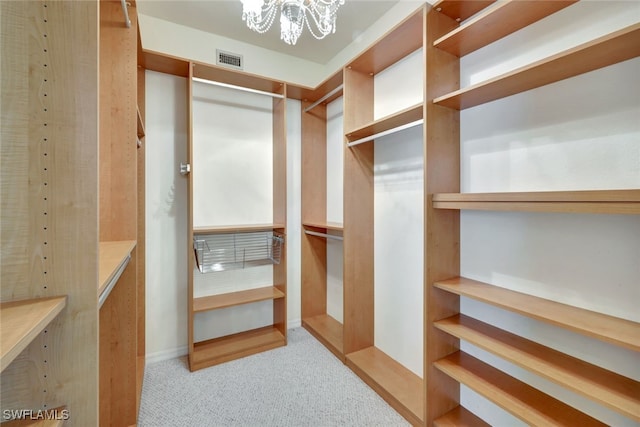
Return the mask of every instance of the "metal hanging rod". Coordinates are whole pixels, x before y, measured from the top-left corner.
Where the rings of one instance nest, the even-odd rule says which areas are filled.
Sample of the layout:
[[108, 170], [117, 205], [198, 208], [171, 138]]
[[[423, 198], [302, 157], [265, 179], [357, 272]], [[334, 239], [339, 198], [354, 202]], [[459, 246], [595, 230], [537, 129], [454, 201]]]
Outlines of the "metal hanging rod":
[[325, 237], [324, 238], [336, 240], [343, 241], [343, 237], [341, 236], [332, 235], [324, 233], [321, 233], [313, 231], [305, 230], [305, 234], [321, 237]]
[[233, 85], [209, 80], [195, 77], [192, 77], [193, 81], [201, 83], [207, 84], [229, 88], [268, 96], [275, 98], [284, 98], [284, 95], [270, 92]]
[[104, 303], [117, 283], [120, 277], [129, 263], [131, 259], [130, 253], [123, 261], [120, 265], [112, 278], [106, 287], [103, 291], [99, 296], [99, 304], [98, 308], [101, 308]]
[[351, 147], [360, 144], [391, 134], [413, 127], [420, 125], [424, 123], [424, 119], [419, 119], [419, 120], [403, 125], [381, 132], [372, 135], [347, 143], [347, 147]]
[[127, 6], [128, 6], [127, 2], [125, 0], [121, 0], [121, 3], [125, 19], [125, 24], [127, 28], [130, 28], [131, 26], [131, 21], [129, 17], [128, 10]]
[[331, 91], [318, 100], [308, 107], [304, 109], [304, 113], [308, 112], [335, 94], [343, 90], [344, 85], [342, 84], [336, 88]]

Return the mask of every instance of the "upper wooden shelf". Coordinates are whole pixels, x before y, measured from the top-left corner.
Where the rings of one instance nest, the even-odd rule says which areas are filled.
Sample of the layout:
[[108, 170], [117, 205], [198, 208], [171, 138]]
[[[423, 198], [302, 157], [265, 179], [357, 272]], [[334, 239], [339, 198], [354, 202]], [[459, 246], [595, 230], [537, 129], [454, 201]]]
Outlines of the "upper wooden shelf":
[[424, 417], [424, 397], [423, 380], [415, 374], [387, 355], [376, 347], [369, 347], [347, 355], [347, 364], [355, 372], [371, 387], [403, 416], [414, 425], [422, 425]]
[[137, 134], [138, 138], [143, 138], [145, 135], [144, 122], [143, 122], [141, 113], [138, 107], [137, 109]]
[[640, 24], [633, 25], [549, 57], [488, 80], [453, 92], [432, 100], [435, 104], [459, 110], [472, 107], [523, 92], [611, 65], [640, 56]]
[[457, 21], [464, 21], [494, 3], [497, 0], [440, 0], [433, 4], [433, 8], [437, 11], [444, 14]]
[[633, 214], [640, 214], [640, 190], [595, 190], [591, 191], [523, 192], [489, 193], [448, 193], [432, 194], [433, 208], [442, 209], [459, 209], [505, 211], [557, 212], [578, 213]]
[[433, 363], [436, 368], [490, 400], [516, 417], [530, 425], [561, 426], [604, 426], [607, 425], [542, 392], [465, 353], [459, 351]]
[[640, 382], [630, 379], [542, 345], [463, 315], [458, 315], [435, 322], [437, 328], [487, 351], [560, 385], [636, 420], [640, 422]]
[[[342, 68], [321, 83], [315, 88], [308, 87], [291, 84], [287, 84], [287, 97], [304, 101], [314, 102], [319, 100], [343, 84], [343, 72]], [[339, 91], [332, 96], [324, 100], [323, 103], [328, 103], [342, 96], [342, 91]]]
[[533, 296], [462, 277], [458, 277], [442, 281], [435, 282], [434, 286], [448, 292], [471, 298], [526, 316], [604, 341], [631, 349], [635, 351], [640, 351], [640, 324], [635, 322]]
[[189, 68], [190, 64], [189, 60], [149, 50], [143, 49], [142, 52], [142, 58], [139, 58], [141, 64], [145, 69], [164, 73], [187, 78], [189, 77]]
[[136, 241], [129, 240], [127, 241], [116, 241], [100, 242], [99, 247], [99, 280], [98, 295], [101, 296], [120, 268], [132, 251], [136, 244]]
[[371, 122], [359, 128], [347, 132], [345, 136], [350, 142], [371, 136], [394, 129], [407, 124], [414, 122], [423, 118], [423, 111], [424, 107], [422, 103], [419, 103], [393, 114]]
[[201, 312], [252, 303], [262, 301], [284, 298], [285, 294], [281, 291], [273, 286], [259, 288], [208, 296], [204, 297], [194, 298], [193, 303], [193, 312]]
[[212, 226], [202, 226], [194, 227], [193, 231], [194, 235], [220, 234], [231, 233], [253, 232], [266, 231], [285, 228], [285, 224], [242, 224], [238, 225]]
[[501, 3], [495, 7], [488, 8], [459, 27], [435, 41], [434, 46], [458, 56], [463, 56], [500, 39], [577, 2], [577, 0], [566, 0], [564, 1], [509, 1]]
[[193, 61], [193, 77], [205, 79], [211, 81], [267, 92], [275, 94], [285, 95], [285, 86], [284, 82], [270, 79], [253, 74], [245, 72], [214, 65]]
[[472, 413], [462, 406], [458, 406], [433, 422], [434, 427], [456, 427], [460, 426], [475, 427], [490, 427], [490, 425]]
[[62, 310], [66, 305], [66, 297], [43, 298], [6, 302], [0, 303], [0, 318], [2, 326], [0, 330], [0, 372], [6, 368], [47, 326]]
[[384, 35], [371, 46], [350, 63], [346, 67], [361, 72], [371, 74], [377, 74], [423, 46], [423, 27], [426, 21], [424, 15], [425, 8], [422, 5], [419, 9]]
[[332, 222], [328, 221], [324, 222], [309, 221], [305, 221], [301, 224], [305, 227], [309, 227], [322, 229], [329, 230], [339, 231], [343, 231], [343, 223]]

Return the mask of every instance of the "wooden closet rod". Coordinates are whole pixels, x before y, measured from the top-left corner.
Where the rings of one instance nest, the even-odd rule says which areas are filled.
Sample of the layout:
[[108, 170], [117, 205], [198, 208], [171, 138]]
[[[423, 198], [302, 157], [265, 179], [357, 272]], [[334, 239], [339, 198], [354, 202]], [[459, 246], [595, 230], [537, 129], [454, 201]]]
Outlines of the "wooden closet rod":
[[268, 96], [276, 98], [284, 98], [284, 95], [270, 92], [233, 85], [209, 80], [195, 77], [191, 79], [196, 82], [224, 87], [239, 90]]
[[337, 87], [325, 95], [308, 107], [304, 109], [304, 113], [308, 112], [335, 94], [343, 90], [343, 84], [342, 84]]

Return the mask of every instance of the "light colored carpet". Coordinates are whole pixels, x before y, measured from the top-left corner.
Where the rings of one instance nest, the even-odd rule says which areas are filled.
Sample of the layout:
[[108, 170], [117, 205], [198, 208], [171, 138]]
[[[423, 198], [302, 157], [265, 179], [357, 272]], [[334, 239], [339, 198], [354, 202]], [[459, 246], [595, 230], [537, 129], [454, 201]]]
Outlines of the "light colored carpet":
[[287, 346], [191, 373], [188, 369], [186, 357], [156, 363], [146, 366], [138, 426], [144, 427], [203, 426], [371, 426], [410, 426], [407, 422], [382, 399], [303, 328], [289, 329], [289, 342]]

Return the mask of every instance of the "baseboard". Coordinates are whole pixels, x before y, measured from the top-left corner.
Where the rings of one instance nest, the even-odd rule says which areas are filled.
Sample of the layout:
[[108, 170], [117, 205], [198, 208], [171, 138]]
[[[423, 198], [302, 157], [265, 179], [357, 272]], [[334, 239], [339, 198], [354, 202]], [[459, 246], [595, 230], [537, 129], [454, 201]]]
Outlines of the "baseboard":
[[162, 361], [176, 358], [188, 355], [188, 346], [181, 346], [176, 348], [164, 350], [153, 353], [148, 354], [144, 357], [147, 364], [150, 364]]
[[290, 329], [294, 328], [301, 327], [301, 318], [297, 318], [299, 319], [289, 319], [288, 321], [287, 328]]

